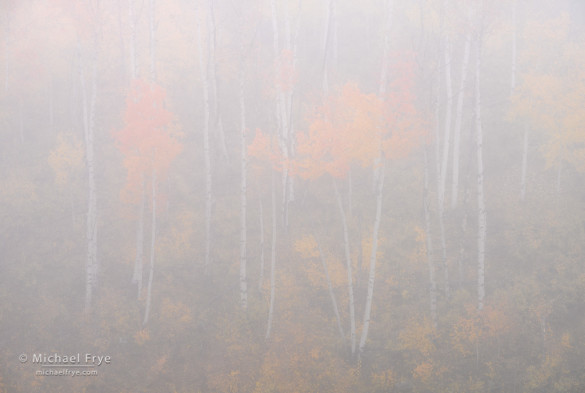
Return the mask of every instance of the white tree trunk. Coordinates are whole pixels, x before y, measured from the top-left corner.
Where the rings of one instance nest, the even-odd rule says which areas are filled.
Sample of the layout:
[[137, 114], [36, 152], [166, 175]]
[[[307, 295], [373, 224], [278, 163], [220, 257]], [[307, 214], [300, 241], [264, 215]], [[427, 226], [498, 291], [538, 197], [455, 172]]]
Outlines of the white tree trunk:
[[[290, 156], [289, 125], [289, 118], [290, 116], [287, 96], [281, 87], [281, 81], [275, 80], [276, 86], [276, 109], [277, 135], [279, 147], [283, 155], [282, 186], [282, 209], [281, 213], [283, 226], [286, 230], [288, 227], [288, 210], [290, 186], [289, 161]], [[275, 65], [275, 77], [279, 76], [281, 66], [280, 61], [283, 60], [280, 56], [279, 30], [276, 4], [275, 0], [271, 0], [271, 11], [273, 34], [273, 46]], [[287, 49], [290, 49], [290, 33], [284, 38], [287, 43]], [[288, 27], [289, 22], [287, 17], [285, 23]], [[286, 30], [290, 31], [290, 27]]]
[[451, 74], [451, 65], [450, 42], [448, 37], [445, 38], [444, 59], [445, 82], [446, 96], [446, 104], [445, 111], [443, 144], [442, 157], [439, 176], [440, 181], [438, 194], [439, 200], [439, 207], [442, 211], [444, 208], [444, 204], [446, 185], [447, 170], [450, 144], [452, 108], [453, 96]]
[[142, 290], [143, 277], [144, 243], [144, 220], [146, 199], [144, 175], [142, 175], [141, 199], [138, 212], [138, 224], [136, 238], [136, 256], [133, 275], [132, 282], [137, 284], [137, 298], [140, 298]]
[[382, 155], [380, 162], [380, 174], [378, 182], [376, 214], [372, 238], [372, 247], [370, 259], [368, 286], [365, 310], [363, 320], [363, 324], [359, 347], [359, 354], [363, 353], [368, 336], [374, 287], [375, 279], [375, 272], [379, 229], [381, 220], [383, 193], [385, 166], [385, 160]]
[[470, 54], [471, 43], [472, 39], [470, 32], [466, 37], [462, 63], [461, 76], [456, 106], [456, 114], [454, 134], [453, 159], [453, 164], [451, 202], [451, 208], [454, 209], [457, 205], [458, 200], [460, 149], [461, 129], [463, 113], [463, 106], [465, 94], [465, 86], [467, 77]]
[[517, 0], [513, 0], [512, 11], [512, 54], [511, 69], [510, 92], [510, 97], [515, 89], [516, 83], [517, 61]]
[[213, 4], [213, 0], [207, 0], [207, 8], [208, 40], [208, 66], [210, 89], [210, 98], [212, 105], [210, 116], [212, 120], [211, 126], [214, 128], [214, 132], [222, 158], [225, 161], [229, 160], [229, 155], [226, 148], [224, 129], [219, 107], [219, 96], [217, 84], [215, 48], [216, 44], [216, 30]]
[[323, 97], [325, 98], [328, 94], [329, 90], [328, 63], [329, 44], [330, 40], [331, 32], [331, 21], [333, 13], [334, 4], [334, 0], [328, 0], [326, 9], [325, 26], [324, 34], [323, 39], [323, 50], [322, 71], [323, 75], [322, 82]]
[[561, 190], [561, 181], [562, 169], [563, 165], [562, 164], [562, 160], [559, 160], [557, 168], [556, 190], [556, 192], [557, 198], [560, 194]]
[[248, 301], [246, 269], [247, 269], [246, 246], [247, 241], [246, 236], [247, 228], [246, 224], [247, 202], [246, 188], [247, 164], [246, 127], [244, 93], [244, 65], [242, 61], [240, 72], [240, 103], [241, 129], [240, 131], [241, 151], [241, 226], [240, 230], [241, 234], [240, 239], [240, 299], [242, 308], [246, 311]]
[[264, 229], [263, 206], [262, 201], [260, 198], [260, 273], [258, 286], [259, 292], [262, 292], [264, 277], [265, 260], [264, 253]]
[[129, 45], [130, 67], [130, 72], [131, 80], [136, 79], [137, 72], [136, 61], [136, 19], [134, 9], [134, 0], [128, 0], [129, 10], [128, 9], [129, 15], [130, 39]]
[[521, 201], [525, 201], [526, 191], [526, 177], [527, 173], [528, 153], [528, 141], [529, 137], [528, 132], [528, 128], [526, 125], [524, 130], [523, 145], [522, 163], [521, 176], [521, 193], [520, 197]]
[[97, 98], [97, 33], [96, 33], [91, 63], [91, 90], [88, 92], [84, 75], [83, 74], [83, 64], [80, 64], [80, 72], [84, 133], [86, 152], [86, 162], [88, 173], [88, 202], [86, 236], [87, 242], [85, 297], [85, 312], [90, 313], [93, 296], [93, 291], [97, 284], [98, 265], [97, 252], [97, 192], [95, 178], [95, 148], [94, 144], [95, 136], [95, 109]]
[[334, 180], [334, 186], [338, 208], [340, 212], [343, 227], [344, 243], [344, 250], [346, 262], [347, 280], [349, 303], [350, 325], [350, 339], [351, 351], [352, 357], [355, 353], [356, 345], [356, 335], [355, 312], [355, 307], [353, 285], [353, 279], [351, 257], [349, 246], [349, 240], [346, 216], [343, 207], [342, 201], [336, 184]]
[[156, 76], [155, 55], [156, 44], [155, 39], [155, 0], [149, 0], [149, 36], [150, 58], [150, 76], [151, 82], [155, 82], [157, 78]]
[[431, 319], [435, 329], [437, 326], [437, 285], [435, 275], [435, 269], [431, 227], [430, 204], [429, 181], [428, 158], [426, 146], [425, 145], [424, 152], [424, 208], [426, 241], [427, 261], [429, 272], [429, 282], [430, 286], [429, 290]]
[[326, 261], [323, 254], [322, 249], [319, 243], [317, 243], [319, 255], [324, 271], [328, 287], [328, 289], [337, 323], [338, 331], [340, 335], [341, 339], [345, 339], [345, 337], [341, 322], [339, 311], [337, 304], [336, 298], [333, 290], [331, 280], [329, 275], [327, 266]]
[[201, 22], [199, 25], [199, 62], [201, 79], [203, 87], [204, 111], [203, 147], [204, 153], [205, 183], [205, 246], [204, 265], [207, 267], [210, 263], [211, 258], [210, 254], [211, 240], [211, 221], [212, 199], [212, 180], [211, 163], [210, 140], [210, 106], [209, 97], [208, 64], [204, 59], [204, 50], [209, 51], [209, 33], [207, 36], [208, 43], [204, 48], [202, 39]]
[[270, 284], [270, 298], [268, 319], [267, 328], [265, 339], [268, 340], [271, 335], [274, 311], [275, 293], [275, 275], [276, 253], [276, 194], [275, 187], [276, 187], [274, 170], [272, 171], [271, 192], [272, 225], [271, 259]]
[[154, 164], [153, 162], [152, 181], [152, 206], [151, 229], [150, 263], [148, 283], [147, 290], [147, 295], [143, 325], [145, 325], [148, 323], [151, 306], [152, 292], [152, 287], [154, 271], [155, 253], [156, 229], [156, 172], [154, 168]]
[[477, 286], [478, 294], [478, 310], [482, 310], [484, 305], [485, 293], [485, 254], [486, 230], [487, 222], [484, 195], [483, 152], [483, 135], [481, 117], [481, 95], [480, 80], [481, 58], [481, 36], [477, 38], [476, 59], [475, 82], [475, 118], [476, 136], [477, 158], [477, 168], [478, 220], [478, 282]]
[[[388, 67], [390, 44], [390, 30], [392, 22], [393, 12], [393, 0], [387, 0], [386, 5], [386, 19], [384, 29], [384, 39], [382, 59], [381, 70], [378, 91], [380, 99], [384, 100], [386, 97], [386, 92], [388, 81]], [[374, 159], [372, 183], [372, 192], [376, 194], [380, 175], [380, 156]]]

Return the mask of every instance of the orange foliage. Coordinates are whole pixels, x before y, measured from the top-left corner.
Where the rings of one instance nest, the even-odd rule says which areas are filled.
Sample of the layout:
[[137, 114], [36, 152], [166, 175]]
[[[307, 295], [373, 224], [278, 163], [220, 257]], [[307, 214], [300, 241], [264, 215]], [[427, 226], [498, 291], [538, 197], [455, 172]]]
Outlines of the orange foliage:
[[165, 107], [165, 99], [166, 93], [162, 87], [139, 80], [135, 80], [126, 101], [126, 110], [124, 115], [125, 127], [113, 134], [118, 148], [125, 155], [124, 164], [128, 172], [128, 182], [126, 188], [127, 193], [135, 194], [139, 191], [145, 174], [149, 174], [155, 171], [157, 175], [166, 172], [174, 158], [180, 153], [182, 147], [178, 140], [178, 136], [173, 123], [173, 115]]
[[414, 103], [414, 69], [412, 61], [404, 60], [394, 66], [393, 74], [400, 76], [390, 82], [389, 93], [384, 97], [363, 93], [356, 84], [348, 83], [337, 93], [327, 97], [324, 104], [311, 116], [308, 132], [297, 134], [297, 150], [299, 158], [296, 162], [296, 174], [304, 178], [316, 178], [327, 173], [335, 177], [344, 177], [353, 163], [364, 167], [371, 166], [381, 153], [390, 158], [400, 158], [405, 156], [420, 142], [424, 123], [420, 119]]

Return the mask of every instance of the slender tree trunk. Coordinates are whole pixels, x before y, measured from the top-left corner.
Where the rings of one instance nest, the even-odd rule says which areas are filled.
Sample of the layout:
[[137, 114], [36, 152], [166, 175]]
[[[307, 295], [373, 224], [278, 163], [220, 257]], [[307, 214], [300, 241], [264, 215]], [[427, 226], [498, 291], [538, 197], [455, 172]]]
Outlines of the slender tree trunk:
[[136, 238], [136, 256], [133, 275], [132, 282], [137, 284], [137, 298], [140, 298], [142, 290], [143, 276], [144, 245], [144, 220], [146, 199], [145, 192], [145, 186], [144, 175], [142, 176], [141, 199], [138, 212], [138, 224]]
[[24, 146], [25, 137], [24, 136], [24, 128], [25, 130], [24, 121], [25, 117], [24, 112], [24, 101], [21, 92], [21, 95], [19, 99], [19, 130], [20, 142], [21, 146]]
[[529, 137], [528, 132], [528, 126], [525, 125], [524, 131], [523, 144], [522, 164], [521, 175], [521, 187], [520, 198], [523, 203], [526, 195], [526, 183], [528, 152], [528, 141]]
[[557, 171], [556, 188], [556, 193], [557, 197], [560, 195], [561, 191], [561, 181], [562, 169], [563, 165], [562, 164], [562, 160], [559, 160], [557, 167]]
[[208, 65], [204, 60], [204, 50], [209, 51], [209, 33], [207, 39], [207, 44], [204, 48], [202, 39], [201, 22], [199, 25], [199, 61], [200, 71], [203, 88], [204, 110], [204, 126], [203, 145], [204, 155], [205, 177], [205, 193], [206, 197], [205, 210], [205, 253], [204, 262], [206, 267], [210, 264], [211, 228], [212, 192], [211, 152], [210, 151], [210, 105], [209, 96]]
[[454, 209], [457, 205], [458, 200], [459, 174], [460, 149], [461, 129], [463, 113], [463, 106], [465, 94], [465, 83], [466, 85], [472, 37], [470, 32], [466, 37], [462, 64], [460, 85], [459, 86], [456, 108], [456, 113], [454, 134], [453, 163], [451, 202], [451, 208]]
[[328, 0], [326, 9], [325, 26], [323, 41], [323, 51], [322, 72], [323, 76], [322, 81], [322, 88], [324, 95], [323, 94], [324, 99], [328, 94], [329, 90], [328, 63], [329, 46], [331, 38], [331, 25], [333, 14], [334, 4], [334, 0]]
[[130, 74], [131, 80], [136, 79], [137, 72], [136, 61], [136, 19], [134, 9], [134, 0], [128, 0], [128, 6], [130, 35], [129, 44], [130, 70]]
[[515, 89], [516, 83], [517, 61], [517, 0], [513, 0], [512, 11], [512, 50], [511, 69], [510, 92], [510, 97]]
[[[393, 0], [387, 0], [386, 5], [386, 19], [384, 29], [384, 39], [382, 59], [381, 70], [378, 91], [380, 99], [384, 100], [386, 97], [386, 92], [388, 81], [388, 68], [390, 45], [390, 31], [392, 23], [393, 11]], [[381, 154], [374, 160], [372, 182], [372, 192], [376, 194], [380, 175], [380, 160]]]
[[49, 127], [51, 134], [54, 134], [55, 130], [55, 119], [54, 102], [54, 98], [53, 87], [54, 85], [52, 77], [49, 81], [49, 85], [47, 90], [49, 110], [48, 109], [49, 115]]
[[[288, 227], [288, 209], [290, 182], [289, 163], [290, 153], [289, 148], [290, 144], [289, 137], [289, 114], [287, 102], [287, 95], [283, 90], [282, 86], [282, 81], [275, 79], [276, 89], [276, 108], [277, 136], [280, 150], [283, 155], [282, 186], [282, 209], [281, 213], [283, 226], [286, 230]], [[271, 10], [273, 34], [273, 45], [275, 64], [275, 75], [278, 79], [282, 65], [281, 63], [284, 59], [281, 56], [279, 37], [279, 30], [276, 4], [275, 0], [271, 0]], [[285, 38], [288, 50], [290, 43], [290, 34]], [[289, 24], [288, 19], [285, 24]]]
[[274, 311], [275, 295], [275, 278], [276, 256], [276, 231], [277, 227], [276, 222], [276, 189], [275, 174], [272, 170], [271, 193], [272, 224], [271, 260], [270, 283], [270, 298], [268, 320], [265, 338], [267, 341], [271, 335]]
[[483, 152], [483, 136], [481, 116], [481, 95], [480, 80], [481, 58], [481, 35], [479, 35], [477, 40], [476, 57], [475, 84], [475, 121], [476, 133], [477, 155], [477, 161], [478, 213], [478, 288], [478, 310], [482, 310], [484, 305], [485, 291], [485, 254], [486, 230], [487, 222], [484, 195]]
[[149, 35], [150, 57], [150, 76], [151, 82], [155, 82], [157, 78], [156, 76], [155, 57], [156, 44], [155, 29], [156, 31], [155, 24], [155, 0], [149, 0]]
[[429, 290], [431, 319], [435, 329], [437, 326], [437, 285], [435, 275], [435, 268], [433, 246], [431, 228], [430, 205], [428, 155], [426, 145], [424, 151], [424, 208], [426, 240], [427, 260], [429, 272], [429, 280], [430, 286]]
[[[138, 212], [138, 220], [136, 238], [136, 256], [132, 282], [137, 284], [137, 298], [139, 299], [142, 293], [143, 279], [144, 253], [144, 248], [145, 228], [144, 224], [146, 211], [145, 207], [146, 203], [146, 187], [143, 173], [142, 177], [141, 200]], [[134, 81], [137, 77], [136, 54], [136, 19], [134, 5], [134, 0], [128, 0], [128, 14], [130, 31], [129, 46], [130, 81]]]
[[242, 61], [240, 72], [240, 99], [241, 135], [240, 139], [241, 143], [241, 209], [240, 264], [240, 299], [242, 308], [246, 311], [248, 301], [246, 269], [247, 269], [246, 246], [246, 236], [247, 228], [246, 224], [247, 204], [247, 197], [246, 192], [247, 186], [246, 182], [247, 170], [246, 127], [244, 93], [244, 65]]
[[350, 339], [351, 351], [352, 357], [355, 353], [356, 347], [356, 333], [355, 312], [355, 308], [353, 284], [353, 277], [351, 261], [351, 256], [349, 246], [349, 240], [346, 216], [343, 207], [342, 200], [335, 181], [334, 182], [334, 186], [336, 198], [342, 221], [344, 240], [344, 250], [346, 262], [348, 294], [349, 298], [350, 329]]
[[97, 254], [97, 192], [95, 178], [95, 109], [97, 98], [97, 33], [94, 33], [94, 45], [91, 63], [91, 85], [89, 93], [86, 84], [85, 77], [83, 73], [83, 64], [80, 64], [80, 71], [84, 132], [86, 151], [86, 162], [88, 173], [88, 205], [86, 234], [87, 244], [85, 297], [85, 312], [90, 313], [93, 297], [93, 291], [97, 284], [98, 263]]
[[10, 50], [10, 44], [9, 39], [11, 31], [10, 16], [8, 13], [5, 13], [5, 20], [4, 37], [2, 42], [4, 49], [4, 79], [3, 84], [4, 94], [6, 95], [8, 91], [9, 83], [9, 77], [11, 69], [10, 64], [10, 56], [9, 58]]
[[359, 354], [362, 354], [367, 340], [371, 315], [371, 311], [375, 278], [375, 271], [377, 255], [379, 229], [381, 220], [383, 193], [385, 166], [385, 160], [383, 155], [380, 161], [380, 177], [378, 182], [376, 215], [373, 232], [372, 245], [370, 260], [367, 297], [363, 321], [363, 326], [359, 346]]
[[147, 295], [143, 325], [145, 325], [148, 323], [151, 306], [153, 277], [154, 273], [155, 252], [156, 230], [156, 180], [156, 172], [154, 168], [154, 164], [153, 162], [152, 181], [152, 206], [151, 229], [150, 263], [148, 283], [147, 290]]
[[260, 274], [258, 288], [260, 292], [262, 292], [264, 277], [265, 258], [264, 255], [264, 227], [263, 206], [261, 198], [260, 201]]
[[337, 323], [338, 331], [340, 335], [341, 339], [345, 339], [345, 335], [342, 326], [339, 311], [337, 304], [336, 298], [333, 290], [331, 280], [329, 275], [327, 265], [320, 244], [317, 242], [320, 260], [323, 267], [328, 287], [328, 289]]
[[465, 253], [465, 240], [467, 231], [468, 219], [468, 211], [467, 207], [470, 193], [468, 186], [468, 182], [466, 179], [466, 184], [464, 194], [463, 208], [464, 210], [463, 218], [460, 226], [459, 247], [458, 265], [459, 287], [463, 286], [464, 280], [463, 264]]
[[[444, 204], [445, 198], [446, 181], [450, 141], [453, 94], [452, 90], [451, 69], [451, 47], [449, 38], [444, 29], [444, 20], [442, 21], [443, 27], [444, 41], [443, 50], [443, 64], [445, 80], [445, 105], [444, 128], [444, 133], [442, 141], [443, 146], [441, 158], [437, 159], [438, 189], [437, 195], [438, 207], [438, 214], [440, 234], [441, 248], [442, 266], [444, 278], [444, 287], [445, 297], [449, 299], [450, 293], [449, 270], [447, 259], [446, 238], [444, 221], [445, 213], [445, 208]], [[448, 7], [448, 0], [443, 0], [443, 13], [446, 14]], [[436, 143], [439, 144], [438, 138]]]
[[[385, 159], [381, 142], [379, 158], [375, 161], [375, 169], [374, 173], [376, 189], [374, 190], [376, 195], [376, 213], [372, 238], [372, 248], [370, 258], [367, 295], [363, 319], [363, 325], [359, 344], [358, 357], [363, 353], [367, 340], [371, 315], [371, 310], [373, 299], [373, 293], [375, 281], [375, 270], [377, 257], [378, 239], [379, 230], [381, 219], [383, 193], [385, 170]], [[386, 89], [388, 77], [387, 72], [389, 56], [390, 34], [393, 12], [393, 0], [387, 0], [383, 55], [380, 78], [379, 89], [379, 96], [384, 101], [386, 94]]]
[[216, 37], [216, 33], [215, 18], [213, 4], [213, 0], [207, 0], [207, 15], [208, 33], [209, 37], [208, 42], [208, 67], [210, 90], [210, 99], [212, 104], [210, 109], [211, 127], [213, 127], [214, 135], [219, 146], [219, 151], [224, 161], [230, 160], [226, 145], [223, 124], [220, 111], [219, 100], [219, 92], [216, 73], [216, 59], [215, 55]]
[[446, 99], [445, 116], [443, 143], [442, 158], [439, 176], [440, 181], [438, 194], [439, 198], [440, 209], [444, 209], [444, 204], [449, 152], [450, 144], [451, 126], [452, 108], [453, 98], [451, 74], [451, 65], [450, 42], [448, 37], [445, 38], [444, 59], [445, 82], [446, 94]]
[[352, 196], [352, 173], [351, 166], [348, 171], [348, 214], [351, 218], [353, 209]]

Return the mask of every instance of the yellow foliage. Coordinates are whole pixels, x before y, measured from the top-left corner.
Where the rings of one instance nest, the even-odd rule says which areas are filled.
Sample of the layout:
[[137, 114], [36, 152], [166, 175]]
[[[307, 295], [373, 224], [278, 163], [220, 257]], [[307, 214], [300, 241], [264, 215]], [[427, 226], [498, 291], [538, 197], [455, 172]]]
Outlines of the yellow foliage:
[[433, 365], [430, 361], [426, 361], [417, 365], [415, 369], [413, 371], [413, 377], [420, 380], [424, 383], [427, 383], [433, 375]]
[[148, 331], [147, 329], [143, 329], [135, 333], [134, 338], [135, 342], [139, 345], [143, 345], [145, 343], [150, 340], [150, 336]]
[[167, 362], [168, 356], [166, 355], [162, 355], [151, 368], [151, 372], [154, 373], [160, 373], [164, 367]]
[[428, 318], [424, 318], [421, 322], [419, 319], [411, 319], [404, 329], [401, 332], [399, 336], [401, 348], [404, 350], [414, 350], [419, 352], [426, 357], [430, 356], [436, 349], [433, 341], [435, 334], [434, 328]]
[[161, 312], [161, 316], [163, 320], [170, 322], [175, 326], [177, 322], [181, 324], [186, 324], [191, 322], [192, 320], [191, 312], [188, 307], [184, 304], [180, 302], [174, 302], [169, 298], [165, 298], [162, 302]]
[[294, 246], [295, 250], [304, 258], [314, 258], [319, 257], [318, 247], [316, 241], [312, 235], [304, 235], [299, 239], [295, 241]]
[[561, 340], [561, 346], [566, 349], [572, 349], [573, 347], [571, 343], [572, 339], [570, 333], [566, 332], [562, 335]]
[[370, 378], [374, 387], [375, 387], [381, 390], [388, 391], [392, 388], [395, 383], [395, 377], [391, 369], [388, 369], [384, 371], [379, 373], [372, 373]]

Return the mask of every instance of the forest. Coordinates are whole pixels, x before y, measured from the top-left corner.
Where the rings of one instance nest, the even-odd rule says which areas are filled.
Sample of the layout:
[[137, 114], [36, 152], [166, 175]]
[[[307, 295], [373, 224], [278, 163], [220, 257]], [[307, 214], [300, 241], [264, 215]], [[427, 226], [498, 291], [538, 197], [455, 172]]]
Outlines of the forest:
[[1, 0], [0, 13], [0, 392], [228, 393], [581, 393], [585, 391], [585, 4], [579, 0], [195, 0]]

